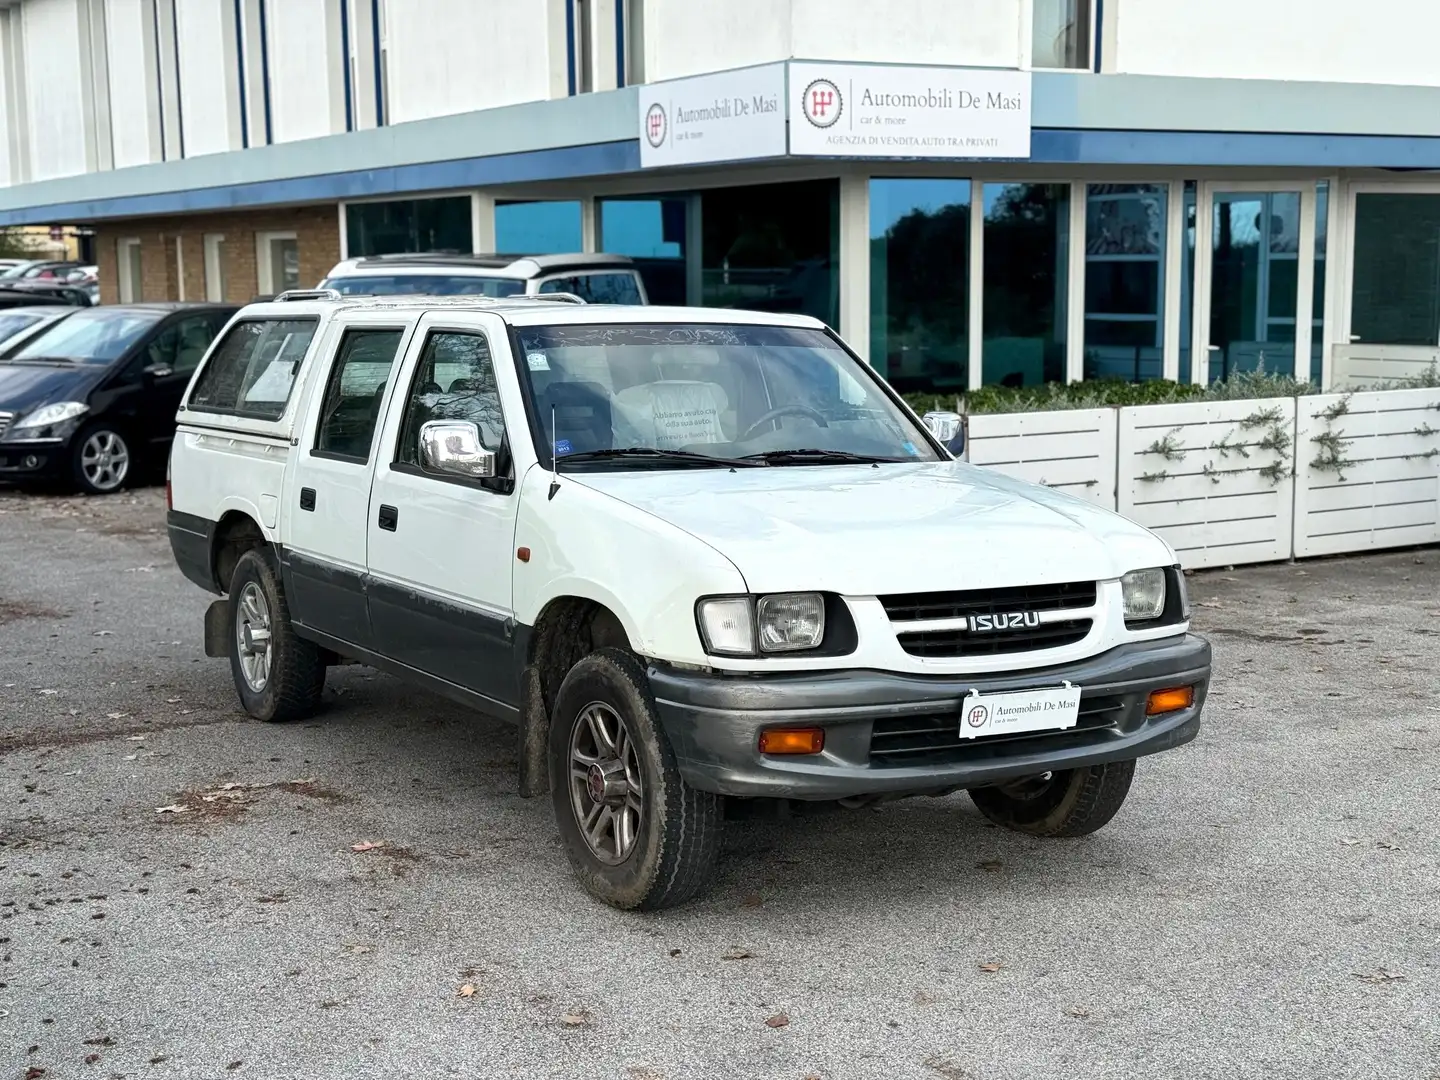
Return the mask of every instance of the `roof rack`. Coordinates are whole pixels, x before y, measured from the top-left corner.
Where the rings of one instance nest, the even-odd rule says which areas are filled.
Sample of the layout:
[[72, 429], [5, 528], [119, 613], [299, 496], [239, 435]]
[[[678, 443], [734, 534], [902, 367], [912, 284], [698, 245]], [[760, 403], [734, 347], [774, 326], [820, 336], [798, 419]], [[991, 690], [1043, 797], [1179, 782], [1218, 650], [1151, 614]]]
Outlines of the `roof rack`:
[[566, 292], [549, 292], [526, 295], [523, 299], [573, 304], [587, 304], [586, 300], [575, 294]]
[[304, 300], [338, 300], [342, 298], [338, 290], [326, 288], [319, 289], [304, 289], [286, 290], [273, 297], [273, 302], [280, 302]]

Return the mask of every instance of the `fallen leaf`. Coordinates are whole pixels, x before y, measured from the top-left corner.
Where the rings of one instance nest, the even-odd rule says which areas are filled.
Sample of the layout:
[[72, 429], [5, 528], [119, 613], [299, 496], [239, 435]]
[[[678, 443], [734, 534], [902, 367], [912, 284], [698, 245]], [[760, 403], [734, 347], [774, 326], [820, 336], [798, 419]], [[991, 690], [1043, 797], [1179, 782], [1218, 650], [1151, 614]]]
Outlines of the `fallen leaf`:
[[1357, 838], [1350, 838], [1341, 838], [1340, 843], [1346, 846], [1352, 846], [1357, 845], [1362, 842]]
[[124, 761], [135, 761], [139, 756], [138, 752], [135, 754], [125, 755], [123, 758]]
[[979, 869], [989, 873], [998, 873], [1003, 867], [1003, 862], [996, 860], [987, 860], [976, 864]]
[[373, 946], [362, 944], [347, 944], [343, 947], [355, 954], [363, 954], [373, 951]]
[[750, 908], [762, 906], [763, 900], [759, 894], [747, 894], [741, 901], [741, 906]]
[[567, 1026], [574, 1027], [587, 1026], [591, 1020], [591, 1014], [585, 1010], [562, 1013], [561, 1019], [562, 1023]]
[[178, 697], [172, 697], [166, 699], [166, 703], [171, 704], [176, 704], [181, 703], [182, 699]]
[[745, 949], [736, 947], [731, 949], [722, 955], [722, 960], [732, 961], [753, 958], [753, 953]]
[[1384, 969], [1377, 969], [1374, 973], [1351, 972], [1354, 976], [1366, 982], [1374, 984], [1405, 980], [1405, 976], [1400, 974], [1390, 972]]
[[978, 965], [980, 971], [987, 973], [995, 973], [1001, 970], [1003, 965], [999, 962], [987, 962]]
[[1400, 846], [1396, 843], [1386, 840], [1380, 840], [1375, 843], [1377, 847], [1387, 850], [1399, 850]]
[[177, 814], [189, 812], [191, 808], [182, 804], [172, 804], [165, 806], [155, 808], [155, 812], [160, 813], [168, 813]]
[[[139, 734], [135, 735], [127, 736], [127, 741], [143, 741], [147, 736], [143, 734]], [[122, 717], [126, 714], [113, 714], [111, 718], [117, 718]]]
[[467, 983], [458, 988], [458, 995], [462, 997], [467, 998], [474, 996], [476, 989], [473, 984]]
[[765, 1025], [773, 1029], [778, 1029], [788, 1026], [790, 1022], [788, 1015], [782, 1012], [774, 1015], [765, 1020]]
[[40, 695], [53, 695], [58, 694], [58, 690], [49, 688], [44, 688], [39, 690]]
[[357, 852], [364, 852], [373, 850], [384, 846], [386, 841], [383, 840], [379, 841], [366, 841], [357, 843], [352, 846], [352, 851]]
[[105, 636], [113, 636], [113, 632], [106, 630], [102, 630], [98, 631], [94, 631], [92, 636], [102, 637]]
[[669, 950], [669, 956], [673, 958], [674, 957], [679, 957], [681, 954], [681, 950], [677, 948], [673, 948]]
[[1088, 1018], [1090, 1015], [1090, 1010], [1084, 1007], [1074, 1006], [1066, 1009], [1064, 1014], [1076, 1018]]

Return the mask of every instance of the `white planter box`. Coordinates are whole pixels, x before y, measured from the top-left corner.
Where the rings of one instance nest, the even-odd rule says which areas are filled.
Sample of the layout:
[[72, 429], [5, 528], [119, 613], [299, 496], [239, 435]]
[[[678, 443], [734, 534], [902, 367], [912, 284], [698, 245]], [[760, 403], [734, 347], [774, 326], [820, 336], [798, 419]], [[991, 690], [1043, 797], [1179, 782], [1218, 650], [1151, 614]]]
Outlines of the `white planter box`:
[[973, 464], [988, 466], [1018, 479], [1042, 484], [1093, 502], [1112, 510], [1116, 508], [1116, 412], [1112, 407], [1103, 409], [1003, 414], [980, 414], [969, 416], [965, 456]]
[[[1440, 390], [1421, 389], [1318, 396], [1298, 399], [1295, 555], [1300, 556], [1330, 554], [1440, 541]], [[1315, 466], [1338, 450], [1339, 456], [1351, 464]], [[1330, 436], [1339, 440], [1328, 447], [1314, 440]], [[1334, 415], [1341, 401], [1345, 412]]]
[[[1287, 559], [1292, 554], [1294, 495], [1293, 465], [1296, 398], [1133, 406], [1118, 410], [1118, 511], [1157, 532], [1172, 545], [1186, 569]], [[1278, 443], [1278, 448], [1262, 445], [1268, 440]]]

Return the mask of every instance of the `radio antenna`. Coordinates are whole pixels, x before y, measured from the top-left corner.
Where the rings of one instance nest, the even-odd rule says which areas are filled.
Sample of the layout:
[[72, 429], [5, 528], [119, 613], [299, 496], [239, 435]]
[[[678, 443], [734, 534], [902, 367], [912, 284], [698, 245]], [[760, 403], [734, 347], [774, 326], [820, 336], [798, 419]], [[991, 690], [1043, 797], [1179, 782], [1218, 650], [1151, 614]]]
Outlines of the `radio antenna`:
[[551, 447], [552, 451], [552, 479], [548, 491], [547, 501], [554, 498], [559, 489], [559, 442], [557, 436], [557, 429], [556, 408], [552, 401]]

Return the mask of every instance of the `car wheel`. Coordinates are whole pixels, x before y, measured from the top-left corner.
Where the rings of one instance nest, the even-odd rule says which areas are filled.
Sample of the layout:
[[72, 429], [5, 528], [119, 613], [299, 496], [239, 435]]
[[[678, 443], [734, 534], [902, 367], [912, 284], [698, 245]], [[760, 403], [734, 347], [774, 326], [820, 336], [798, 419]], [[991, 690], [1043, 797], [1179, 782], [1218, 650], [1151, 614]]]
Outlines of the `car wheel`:
[[1000, 785], [969, 790], [970, 797], [985, 817], [1000, 826], [1029, 835], [1049, 837], [1074, 837], [1092, 833], [1107, 824], [1116, 814], [1126, 798], [1134, 775], [1135, 760], [1123, 761], [1023, 778]]
[[288, 721], [310, 716], [319, 704], [326, 677], [326, 667], [321, 648], [296, 636], [290, 623], [285, 595], [273, 559], [266, 549], [252, 548], [238, 559], [229, 589], [231, 667], [233, 678], [244, 709], [252, 716], [263, 721]]
[[572, 866], [582, 885], [595, 897], [617, 908], [651, 910], [675, 906], [702, 893], [708, 886], [717, 861], [722, 823], [720, 797], [690, 788], [679, 773], [673, 751], [661, 725], [645, 672], [636, 658], [623, 650], [604, 648], [584, 658], [569, 671], [558, 693], [549, 733], [550, 784], [556, 819]]
[[89, 494], [110, 494], [122, 489], [134, 465], [132, 450], [123, 435], [108, 425], [95, 425], [80, 431], [72, 445], [72, 472], [75, 483], [83, 491]]

